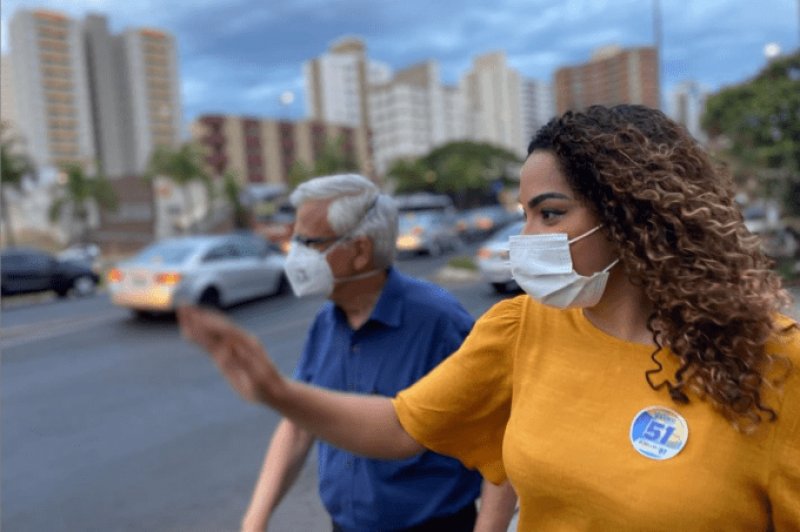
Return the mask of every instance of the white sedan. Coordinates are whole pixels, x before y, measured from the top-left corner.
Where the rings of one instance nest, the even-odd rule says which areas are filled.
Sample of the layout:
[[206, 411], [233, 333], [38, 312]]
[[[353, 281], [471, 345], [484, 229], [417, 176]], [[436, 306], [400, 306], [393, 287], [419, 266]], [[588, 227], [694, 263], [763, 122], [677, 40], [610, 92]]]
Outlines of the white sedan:
[[524, 224], [523, 220], [506, 226], [485, 242], [479, 249], [476, 257], [479, 270], [483, 279], [491, 284], [496, 291], [501, 293], [518, 288], [512, 277], [509, 261], [509, 236], [521, 234]]
[[264, 296], [283, 292], [287, 286], [283, 269], [285, 257], [279, 250], [258, 237], [242, 234], [191, 236], [166, 239], [152, 244], [130, 259], [121, 263], [108, 273], [108, 283], [111, 300], [114, 304], [132, 309], [138, 314], [153, 312], [172, 312], [181, 304], [201, 304], [220, 308]]

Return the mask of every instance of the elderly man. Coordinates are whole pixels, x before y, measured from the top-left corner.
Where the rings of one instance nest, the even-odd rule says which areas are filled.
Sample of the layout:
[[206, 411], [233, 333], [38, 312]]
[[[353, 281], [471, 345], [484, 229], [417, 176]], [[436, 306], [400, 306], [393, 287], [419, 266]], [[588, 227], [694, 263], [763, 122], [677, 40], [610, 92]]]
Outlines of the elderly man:
[[[317, 386], [356, 393], [392, 396], [423, 376], [460, 346], [474, 320], [450, 294], [433, 284], [405, 276], [392, 267], [397, 229], [397, 212], [392, 198], [381, 194], [375, 185], [361, 176], [349, 174], [315, 178], [299, 186], [290, 198], [298, 211], [292, 246], [286, 265], [286, 274], [296, 296], [325, 295], [329, 300], [318, 313], [309, 332], [294, 378]], [[371, 460], [349, 453], [319, 441], [319, 493], [331, 518], [334, 531], [440, 531], [505, 530], [515, 501], [511, 489], [484, 485], [480, 515], [476, 518], [475, 502], [481, 492], [481, 477], [453, 459], [429, 452], [401, 461]], [[275, 431], [243, 523], [243, 530], [264, 530], [274, 509], [297, 477], [315, 437], [285, 418]]]

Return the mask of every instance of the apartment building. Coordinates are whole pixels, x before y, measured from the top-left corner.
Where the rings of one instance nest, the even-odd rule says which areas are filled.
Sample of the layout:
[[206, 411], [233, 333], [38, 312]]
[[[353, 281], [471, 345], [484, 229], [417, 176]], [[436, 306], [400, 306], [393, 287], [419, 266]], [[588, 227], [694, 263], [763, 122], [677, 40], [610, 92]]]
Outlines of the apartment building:
[[671, 106], [671, 116], [679, 123], [685, 126], [691, 135], [701, 142], [705, 142], [708, 136], [702, 128], [701, 123], [702, 116], [705, 110], [706, 101], [708, 93], [696, 81], [685, 81], [678, 84], [672, 91]]
[[374, 162], [372, 156], [369, 108], [369, 85], [387, 82], [391, 76], [391, 70], [386, 64], [368, 59], [365, 44], [361, 39], [347, 36], [334, 42], [326, 53], [304, 63], [306, 109], [311, 120], [354, 128], [356, 132], [355, 143], [359, 166], [363, 168], [366, 175], [375, 177]]
[[[192, 139], [202, 147], [208, 168], [212, 175], [222, 175], [230, 170], [239, 179], [241, 184], [254, 183], [286, 184], [293, 166], [298, 162], [311, 167], [323, 151], [327, 142], [340, 142], [345, 155], [358, 161], [357, 128], [311, 120], [297, 122], [231, 115], [204, 115], [197, 118], [190, 126]], [[358, 169], [365, 174], [365, 168]]]
[[122, 48], [122, 61], [126, 68], [124, 77], [129, 105], [125, 110], [129, 121], [129, 132], [132, 142], [133, 168], [134, 173], [140, 173], [144, 171], [154, 150], [160, 146], [176, 146], [181, 141], [181, 124], [182, 120], [176, 44], [174, 38], [169, 34], [157, 29], [137, 28], [126, 30], [120, 37]]
[[385, 174], [392, 162], [400, 158], [417, 157], [424, 155], [433, 149], [450, 141], [466, 139], [468, 133], [465, 101], [459, 88], [441, 85], [439, 64], [434, 61], [427, 61], [398, 71], [390, 81], [371, 86], [369, 95], [372, 141], [376, 169], [379, 175]]
[[174, 146], [180, 142], [181, 115], [176, 46], [172, 36], [162, 31], [144, 28], [130, 29], [119, 35], [110, 35], [105, 15], [89, 15], [80, 22], [54, 11], [36, 10], [17, 10], [10, 20], [10, 75], [13, 85], [13, 108], [9, 113], [14, 119], [31, 157], [38, 167], [57, 167], [67, 163], [80, 163], [90, 170], [98, 168], [111, 178], [143, 173], [154, 149], [159, 145]]
[[615, 45], [597, 49], [588, 63], [558, 69], [555, 74], [556, 109], [559, 114], [571, 109], [579, 109], [595, 104], [608, 105], [625, 104], [642, 104], [655, 108], [660, 108], [658, 53], [656, 47], [642, 47], [625, 49]]
[[472, 67], [462, 79], [462, 87], [465, 92], [467, 103], [467, 112], [469, 119], [469, 137], [475, 141], [488, 143], [505, 148], [520, 156], [524, 155], [527, 145], [524, 139], [522, 108], [522, 79], [518, 71], [508, 66], [504, 52], [493, 52], [474, 57]]
[[370, 85], [385, 83], [391, 78], [391, 70], [386, 64], [368, 59], [364, 42], [357, 37], [343, 37], [332, 44], [329, 51], [304, 63], [306, 105], [311, 119], [333, 124], [339, 124], [351, 127], [365, 126], [369, 124], [368, 94]]
[[42, 10], [21, 10], [14, 13], [9, 24], [10, 57], [14, 99], [12, 115], [30, 157], [37, 166], [57, 166], [69, 163], [77, 163], [93, 167], [97, 155], [90, 97], [89, 81], [82, 28], [78, 22], [57, 12]]
[[551, 85], [547, 83], [531, 79], [525, 79], [522, 83], [522, 106], [523, 128], [523, 140], [526, 147], [539, 128], [548, 122], [556, 114], [555, 107], [555, 101]]

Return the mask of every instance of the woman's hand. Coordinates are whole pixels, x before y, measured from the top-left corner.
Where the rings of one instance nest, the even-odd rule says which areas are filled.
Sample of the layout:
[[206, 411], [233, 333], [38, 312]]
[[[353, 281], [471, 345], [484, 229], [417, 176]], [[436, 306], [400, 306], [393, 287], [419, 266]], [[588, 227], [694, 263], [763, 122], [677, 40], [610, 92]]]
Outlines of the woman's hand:
[[239, 327], [219, 312], [197, 307], [186, 306], [179, 309], [177, 315], [183, 337], [196, 344], [209, 353], [221, 372], [236, 391], [246, 400], [270, 405], [281, 392], [286, 382], [277, 370], [258, 339]]

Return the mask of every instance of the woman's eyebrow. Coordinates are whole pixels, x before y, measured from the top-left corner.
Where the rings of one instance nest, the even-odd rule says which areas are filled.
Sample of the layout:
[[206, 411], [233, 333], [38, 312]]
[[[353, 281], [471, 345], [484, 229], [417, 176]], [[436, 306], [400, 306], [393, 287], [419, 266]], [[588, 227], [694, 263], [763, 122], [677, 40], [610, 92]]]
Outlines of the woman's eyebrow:
[[549, 192], [538, 195], [534, 197], [528, 201], [528, 206], [531, 210], [544, 201], [548, 199], [564, 199], [571, 200], [572, 198], [564, 194], [555, 192]]

